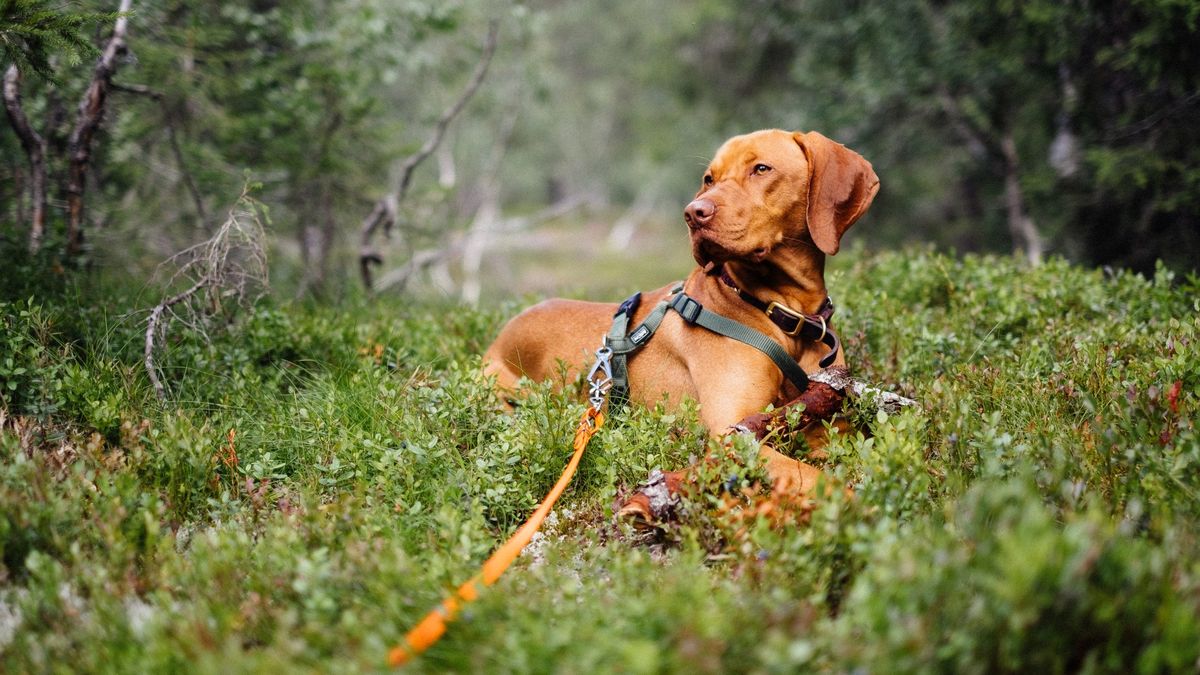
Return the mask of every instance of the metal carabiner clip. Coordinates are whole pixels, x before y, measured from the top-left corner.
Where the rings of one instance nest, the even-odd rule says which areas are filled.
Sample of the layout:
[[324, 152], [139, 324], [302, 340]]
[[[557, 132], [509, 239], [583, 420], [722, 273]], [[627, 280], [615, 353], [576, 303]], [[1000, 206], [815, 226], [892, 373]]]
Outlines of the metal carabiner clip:
[[586, 379], [589, 386], [589, 401], [593, 409], [599, 412], [605, 401], [612, 384], [612, 369], [611, 365], [612, 351], [605, 336], [603, 345], [596, 352], [596, 361], [589, 372]]

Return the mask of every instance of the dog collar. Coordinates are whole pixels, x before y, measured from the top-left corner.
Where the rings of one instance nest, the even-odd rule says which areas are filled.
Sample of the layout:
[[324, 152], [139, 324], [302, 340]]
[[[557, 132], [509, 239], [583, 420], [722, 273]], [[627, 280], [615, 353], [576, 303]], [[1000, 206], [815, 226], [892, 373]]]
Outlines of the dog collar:
[[829, 321], [835, 311], [835, 307], [831, 299], [827, 295], [815, 314], [807, 314], [795, 310], [779, 302], [766, 302], [740, 288], [723, 267], [719, 272], [719, 279], [737, 294], [739, 298], [762, 312], [787, 335], [826, 344], [831, 349], [820, 361], [821, 368], [827, 367], [832, 364], [839, 347], [838, 339], [829, 326]]

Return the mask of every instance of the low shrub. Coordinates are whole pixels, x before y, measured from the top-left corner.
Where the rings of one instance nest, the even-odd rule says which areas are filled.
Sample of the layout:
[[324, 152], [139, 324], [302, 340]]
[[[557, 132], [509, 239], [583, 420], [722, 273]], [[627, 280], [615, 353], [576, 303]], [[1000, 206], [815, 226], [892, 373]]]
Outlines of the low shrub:
[[[414, 664], [416, 671], [1007, 671], [1176, 672], [1196, 669], [1200, 615], [1200, 399], [1200, 281], [1160, 269], [1154, 278], [1079, 269], [1057, 260], [1031, 271], [1006, 258], [943, 255], [918, 249], [870, 256], [854, 252], [829, 270], [839, 329], [856, 375], [920, 400], [921, 409], [888, 416], [860, 410], [861, 432], [833, 434], [824, 465], [826, 494], [817, 504], [771, 504], [752, 443], [717, 450], [700, 426], [695, 405], [629, 409], [603, 427], [546, 529], [510, 573], [464, 612], [443, 641]], [[387, 649], [520, 524], [559, 475], [581, 407], [576, 391], [535, 387], [513, 415], [500, 410], [478, 357], [513, 306], [484, 311], [386, 300], [337, 308], [260, 301], [239, 325], [208, 340], [175, 330], [158, 357], [169, 395], [159, 403], [140, 364], [143, 331], [135, 295], [98, 283], [92, 287], [0, 302], [0, 670], [186, 671], [292, 669], [353, 672], [380, 669]], [[655, 467], [676, 468], [713, 453], [675, 523], [649, 541], [613, 522], [613, 507]]]

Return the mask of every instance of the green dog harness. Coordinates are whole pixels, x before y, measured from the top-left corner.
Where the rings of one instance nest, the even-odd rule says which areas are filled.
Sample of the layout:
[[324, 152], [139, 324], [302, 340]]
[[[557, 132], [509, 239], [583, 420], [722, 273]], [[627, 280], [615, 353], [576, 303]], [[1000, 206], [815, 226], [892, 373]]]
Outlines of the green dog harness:
[[[612, 386], [609, 392], [610, 406], [624, 404], [629, 397], [628, 357], [647, 343], [652, 338], [669, 310], [676, 312], [687, 322], [754, 347], [768, 356], [801, 393], [808, 387], [808, 377], [804, 371], [779, 343], [760, 332], [741, 323], [705, 308], [697, 301], [683, 292], [683, 282], [678, 282], [667, 297], [658, 303], [646, 318], [630, 331], [629, 324], [641, 303], [641, 292], [636, 293], [624, 301], [615, 313], [610, 331], [605, 337], [605, 346], [611, 350]], [[839, 347], [838, 338], [828, 327], [828, 320], [835, 310], [832, 301], [827, 297], [816, 314], [810, 315], [796, 312], [778, 303], [765, 303], [737, 287], [730, 276], [722, 270], [720, 279], [749, 304], [761, 310], [786, 333], [826, 344], [831, 349], [819, 362], [823, 368], [832, 364]]]

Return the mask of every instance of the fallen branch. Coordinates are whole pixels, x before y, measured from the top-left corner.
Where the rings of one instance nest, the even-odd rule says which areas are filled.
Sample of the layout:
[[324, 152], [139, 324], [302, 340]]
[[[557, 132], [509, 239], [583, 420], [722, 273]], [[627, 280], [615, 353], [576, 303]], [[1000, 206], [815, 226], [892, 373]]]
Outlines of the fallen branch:
[[480, 87], [488, 70], [497, 46], [498, 22], [492, 21], [489, 26], [481, 57], [467, 85], [457, 100], [442, 113], [429, 137], [419, 150], [405, 159], [400, 166], [400, 179], [394, 192], [380, 199], [362, 224], [360, 240], [360, 274], [365, 289], [369, 292], [373, 291], [372, 266], [383, 263], [382, 255], [372, 246], [372, 238], [381, 227], [387, 237], [396, 223], [399, 203], [404, 199], [411, 184], [415, 169], [433, 153], [441, 143], [450, 124]]
[[[858, 406], [872, 406], [878, 411], [895, 413], [904, 408], [918, 405], [916, 401], [869, 385], [850, 376], [845, 368], [831, 367], [809, 375], [809, 386], [800, 396], [773, 412], [750, 415], [734, 428], [739, 432], [752, 433], [760, 440], [777, 431], [788, 433], [797, 432], [815, 422], [830, 420], [843, 408], [847, 399], [853, 399]], [[788, 411], [803, 406], [799, 417], [788, 420]]]
[[402, 290], [416, 273], [428, 268], [449, 256], [456, 250], [456, 244], [438, 249], [425, 249], [416, 253], [402, 266], [392, 270], [382, 276], [371, 290], [374, 292], [378, 292], [396, 287]]
[[267, 268], [262, 206], [250, 196], [248, 186], [243, 191], [225, 221], [209, 239], [172, 256], [166, 263], [177, 263], [178, 269], [167, 284], [169, 286], [184, 278], [193, 280], [186, 290], [166, 298], [150, 310], [144, 340], [144, 367], [159, 399], [165, 399], [165, 388], [159, 376], [155, 353], [158, 341], [164, 338], [171, 320], [178, 320], [207, 339], [207, 327], [213, 318], [227, 312], [227, 302], [232, 299], [234, 308], [242, 308], [252, 303], [267, 287]]
[[894, 414], [908, 407], [919, 407], [919, 403], [915, 400], [869, 385], [862, 381], [849, 376], [848, 369], [837, 367], [832, 367], [816, 372], [809, 376], [811, 382], [822, 384], [843, 392], [851, 398], [856, 400], [858, 405], [863, 405], [869, 402], [879, 411]]
[[500, 222], [500, 175], [504, 157], [511, 142], [519, 116], [519, 108], [514, 107], [504, 116], [494, 140], [492, 151], [476, 188], [479, 198], [471, 226], [466, 230], [461, 247], [461, 273], [460, 298], [466, 305], [473, 306], [478, 304], [482, 288], [480, 277], [484, 256], [490, 236]]
[[[532, 215], [498, 219], [489, 230], [490, 234], [504, 234], [503, 238], [492, 241], [489, 245], [493, 248], [529, 250], [546, 245], [542, 237], [525, 232], [530, 228], [565, 215], [588, 204], [589, 199], [582, 197], [567, 197]], [[394, 289], [403, 290], [415, 275], [450, 259], [462, 252], [471, 233], [469, 231], [451, 238], [440, 247], [423, 249], [414, 253], [404, 265], [389, 271], [373, 282], [372, 293], [378, 293]]]

